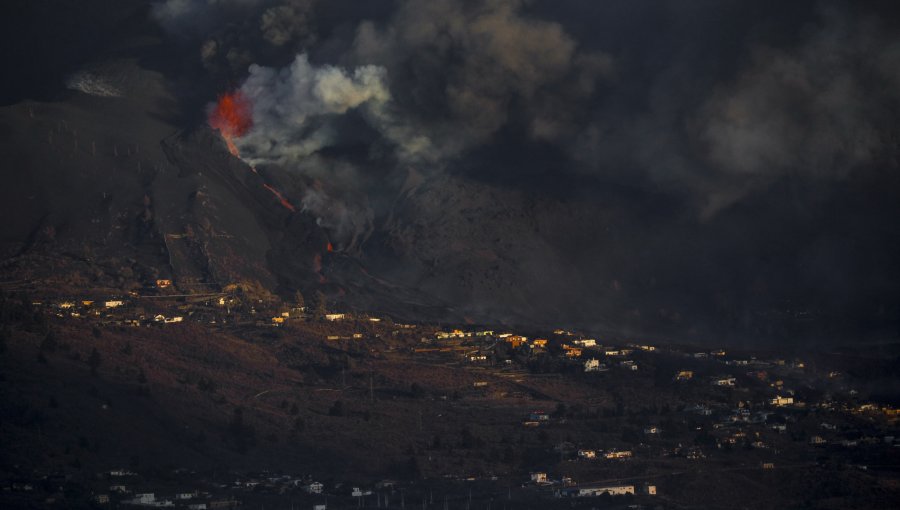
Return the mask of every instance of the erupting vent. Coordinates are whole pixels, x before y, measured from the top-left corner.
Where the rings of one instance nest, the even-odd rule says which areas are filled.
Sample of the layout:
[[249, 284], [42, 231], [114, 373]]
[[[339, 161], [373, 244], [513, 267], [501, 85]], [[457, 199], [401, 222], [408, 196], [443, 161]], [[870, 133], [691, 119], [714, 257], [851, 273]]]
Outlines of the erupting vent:
[[239, 156], [239, 152], [234, 142], [234, 138], [243, 136], [252, 126], [252, 109], [249, 101], [240, 91], [221, 95], [216, 105], [210, 112], [208, 122], [211, 127], [218, 130], [227, 144], [230, 152], [235, 156]]

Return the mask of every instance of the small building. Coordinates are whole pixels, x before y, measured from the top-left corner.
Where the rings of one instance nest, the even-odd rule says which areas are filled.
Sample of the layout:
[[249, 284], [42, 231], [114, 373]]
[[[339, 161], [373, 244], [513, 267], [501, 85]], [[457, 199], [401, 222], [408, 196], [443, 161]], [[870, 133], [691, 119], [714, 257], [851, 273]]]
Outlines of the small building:
[[94, 497], [94, 501], [99, 504], [108, 504], [109, 502], [109, 496], [106, 494], [99, 494]]
[[675, 376], [675, 381], [683, 381], [692, 380], [694, 373], [690, 370], [682, 370], [677, 372]]
[[312, 482], [307, 485], [304, 488], [305, 491], [311, 494], [321, 494], [324, 490], [324, 485], [319, 482]]
[[720, 376], [712, 380], [712, 385], [716, 386], [725, 387], [734, 387], [736, 383], [736, 378], [729, 376]]
[[545, 484], [549, 483], [548, 477], [546, 472], [530, 472], [530, 478], [533, 483], [540, 484]]
[[120, 300], [109, 300], [104, 302], [104, 306], [107, 308], [115, 308], [120, 307], [125, 305], [124, 301]]
[[505, 342], [509, 343], [511, 348], [517, 348], [522, 345], [527, 343], [528, 339], [527, 337], [519, 335], [511, 335], [504, 338]]
[[628, 450], [616, 451], [618, 450], [614, 450], [605, 453], [605, 459], [627, 459], [633, 457], [632, 451]]
[[172, 280], [168, 279], [157, 279], [156, 282], [156, 287], [161, 289], [171, 287], [172, 283]]
[[579, 346], [583, 348], [596, 347], [597, 345], [596, 340], [594, 339], [581, 339], [579, 340], [574, 340], [572, 343]]
[[781, 396], [777, 396], [770, 400], [770, 404], [774, 406], [779, 406], [779, 407], [783, 406], [792, 405], [794, 402], [794, 398], [789, 396], [785, 397]]
[[578, 488], [577, 497], [597, 497], [606, 494], [614, 496], [618, 495], [635, 494], [635, 487], [632, 485], [624, 485], [620, 486], [585, 487]]
[[606, 371], [606, 367], [605, 364], [601, 364], [598, 359], [592, 358], [585, 361], [584, 366], [584, 372], [597, 372]]
[[581, 357], [582, 353], [582, 349], [573, 347], [567, 346], [568, 348], [564, 347], [566, 352], [566, 356], [570, 358], [576, 358]]
[[338, 321], [343, 320], [346, 318], [346, 314], [342, 313], [330, 313], [332, 314], [327, 314], [325, 315], [325, 319], [329, 321]]
[[540, 338], [538, 339], [534, 339], [531, 344], [531, 348], [546, 348], [547, 344], [547, 339]]
[[579, 458], [588, 459], [595, 459], [597, 455], [595, 450], [580, 449], [577, 453]]
[[550, 422], [550, 415], [543, 411], [532, 411], [529, 416], [529, 421], [546, 422]]

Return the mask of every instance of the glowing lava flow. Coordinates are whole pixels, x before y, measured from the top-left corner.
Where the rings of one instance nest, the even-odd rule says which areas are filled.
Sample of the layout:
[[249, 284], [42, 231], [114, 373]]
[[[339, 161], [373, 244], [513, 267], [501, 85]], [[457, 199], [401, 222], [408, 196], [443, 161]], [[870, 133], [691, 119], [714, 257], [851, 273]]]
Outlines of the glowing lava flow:
[[234, 142], [235, 138], [243, 136], [252, 126], [252, 114], [250, 102], [241, 92], [237, 91], [232, 93], [227, 93], [220, 96], [218, 102], [209, 115], [208, 122], [211, 127], [218, 130], [225, 141], [232, 155], [239, 157], [239, 152]]
[[263, 186], [273, 194], [280, 201], [281, 205], [292, 212], [296, 212], [296, 208], [277, 190], [268, 184], [263, 184]]
[[[252, 106], [249, 100], [239, 90], [231, 93], [222, 94], [215, 106], [209, 113], [208, 122], [211, 127], [219, 131], [227, 146], [230, 153], [234, 156], [240, 158], [240, 152], [236, 145], [234, 140], [244, 135], [252, 126]], [[292, 212], [297, 210], [280, 192], [270, 185], [264, 183], [263, 187], [272, 193], [279, 201], [281, 205]], [[254, 173], [258, 173], [255, 167], [251, 165], [251, 169]]]

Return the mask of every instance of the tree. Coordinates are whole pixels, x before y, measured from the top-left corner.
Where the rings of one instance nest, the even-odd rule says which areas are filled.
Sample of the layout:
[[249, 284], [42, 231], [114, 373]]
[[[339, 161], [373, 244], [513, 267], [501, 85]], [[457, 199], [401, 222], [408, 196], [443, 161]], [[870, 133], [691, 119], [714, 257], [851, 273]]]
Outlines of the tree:
[[324, 318], [327, 313], [327, 299], [325, 295], [320, 291], [316, 291], [315, 308], [315, 317], [320, 320], [324, 319]]
[[92, 375], [97, 375], [97, 370], [101, 363], [101, 357], [99, 353], [96, 348], [93, 348], [88, 361], [88, 365], [90, 366]]

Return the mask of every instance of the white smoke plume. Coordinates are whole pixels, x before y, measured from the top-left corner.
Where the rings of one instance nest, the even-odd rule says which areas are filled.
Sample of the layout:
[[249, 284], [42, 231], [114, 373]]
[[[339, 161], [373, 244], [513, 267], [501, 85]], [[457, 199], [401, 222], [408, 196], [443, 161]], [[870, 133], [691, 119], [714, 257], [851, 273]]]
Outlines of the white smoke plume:
[[390, 99], [385, 68], [375, 66], [362, 66], [350, 71], [329, 65], [318, 67], [311, 66], [307, 56], [299, 54], [290, 66], [280, 70], [254, 65], [250, 66], [249, 75], [239, 90], [253, 105], [253, 126], [246, 135], [236, 141], [244, 159], [253, 165], [264, 164], [296, 165], [316, 152], [338, 140], [338, 133], [331, 121], [350, 110], [357, 108], [378, 115]]
[[124, 94], [121, 89], [112, 83], [110, 78], [100, 75], [90, 71], [80, 71], [71, 75], [67, 78], [65, 83], [67, 88], [71, 90], [75, 90], [86, 94], [101, 97], [120, 97]]

